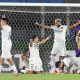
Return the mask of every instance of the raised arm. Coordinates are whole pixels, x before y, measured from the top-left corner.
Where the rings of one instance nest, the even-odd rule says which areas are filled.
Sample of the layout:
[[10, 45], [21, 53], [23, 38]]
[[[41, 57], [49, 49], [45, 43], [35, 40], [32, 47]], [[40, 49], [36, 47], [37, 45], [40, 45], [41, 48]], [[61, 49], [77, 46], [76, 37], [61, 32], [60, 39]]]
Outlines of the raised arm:
[[34, 24], [36, 25], [46, 29], [52, 29], [50, 27], [44, 24], [40, 24], [37, 22]]
[[78, 26], [79, 24], [80, 26], [80, 21], [78, 21], [78, 22], [72, 25], [68, 26], [68, 29], [72, 29]]
[[40, 45], [44, 43], [50, 39], [51, 37], [51, 35], [50, 35], [45, 39], [44, 39], [38, 43]]

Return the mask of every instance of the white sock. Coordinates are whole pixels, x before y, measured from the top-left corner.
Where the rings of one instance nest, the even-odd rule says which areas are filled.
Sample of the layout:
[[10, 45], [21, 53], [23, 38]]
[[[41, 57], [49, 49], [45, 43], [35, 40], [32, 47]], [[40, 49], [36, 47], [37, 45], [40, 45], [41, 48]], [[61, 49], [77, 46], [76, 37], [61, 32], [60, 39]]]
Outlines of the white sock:
[[80, 70], [79, 71], [78, 69], [77, 74], [80, 74]]
[[56, 70], [55, 61], [55, 56], [53, 55], [51, 55], [51, 62], [50, 60], [51, 66], [51, 70]]
[[13, 71], [16, 73], [18, 72], [15, 65], [13, 65], [15, 64], [11, 65]]
[[0, 65], [0, 72], [1, 74], [2, 66], [2, 65]]

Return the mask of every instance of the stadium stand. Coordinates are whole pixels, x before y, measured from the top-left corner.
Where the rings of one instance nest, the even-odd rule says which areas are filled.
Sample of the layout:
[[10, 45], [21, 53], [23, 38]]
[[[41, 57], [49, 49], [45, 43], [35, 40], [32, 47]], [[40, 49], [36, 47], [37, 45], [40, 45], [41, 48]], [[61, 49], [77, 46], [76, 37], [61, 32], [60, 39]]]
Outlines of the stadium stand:
[[63, 3], [65, 1], [63, 0], [0, 0], [0, 2], [27, 2], [38, 3], [36, 2], [41, 3]]

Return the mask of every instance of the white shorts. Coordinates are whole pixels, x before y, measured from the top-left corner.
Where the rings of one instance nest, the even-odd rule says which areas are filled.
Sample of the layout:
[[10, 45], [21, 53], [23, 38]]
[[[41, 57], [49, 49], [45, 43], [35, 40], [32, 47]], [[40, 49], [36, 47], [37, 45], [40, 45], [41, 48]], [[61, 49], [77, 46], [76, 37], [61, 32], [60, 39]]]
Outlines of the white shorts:
[[65, 42], [54, 42], [53, 47], [51, 53], [52, 54], [58, 55], [57, 54], [60, 56], [64, 56], [66, 53], [66, 47]]
[[12, 57], [11, 52], [11, 48], [12, 44], [10, 44], [2, 46], [2, 52], [1, 57], [4, 59], [8, 59]]
[[29, 70], [38, 71], [43, 71], [42, 63], [41, 59], [29, 59]]
[[77, 62], [72, 66], [75, 71], [77, 69], [80, 70], [80, 62], [79, 61]]

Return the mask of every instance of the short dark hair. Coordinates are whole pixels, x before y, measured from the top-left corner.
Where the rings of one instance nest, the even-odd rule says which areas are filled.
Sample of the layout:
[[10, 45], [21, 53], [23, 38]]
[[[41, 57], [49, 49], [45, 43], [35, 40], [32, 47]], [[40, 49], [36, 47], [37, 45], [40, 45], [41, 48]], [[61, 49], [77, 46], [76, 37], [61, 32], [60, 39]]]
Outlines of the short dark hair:
[[34, 35], [30, 38], [33, 40], [37, 37], [39, 36], [35, 35]]
[[8, 18], [1, 18], [1, 20], [5, 21], [8, 25], [9, 19]]
[[62, 61], [57, 61], [55, 65], [57, 69], [58, 67], [59, 69], [59, 66], [61, 62]]

